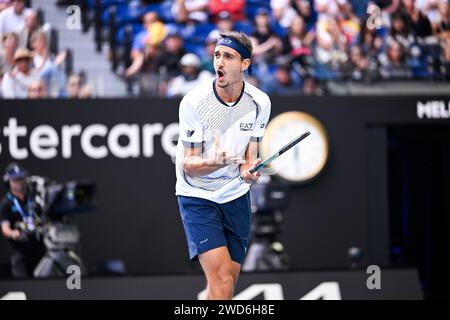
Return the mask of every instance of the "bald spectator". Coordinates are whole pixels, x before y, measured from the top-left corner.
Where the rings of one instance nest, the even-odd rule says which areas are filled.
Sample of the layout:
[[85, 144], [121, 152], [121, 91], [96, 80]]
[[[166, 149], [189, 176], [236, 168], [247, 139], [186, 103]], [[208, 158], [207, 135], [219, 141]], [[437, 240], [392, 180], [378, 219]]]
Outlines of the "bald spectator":
[[28, 92], [28, 88], [32, 82], [38, 78], [35, 70], [33, 70], [31, 65], [32, 57], [31, 53], [26, 48], [20, 48], [15, 51], [14, 57], [14, 61], [15, 65], [13, 69], [5, 74], [2, 80], [1, 88], [2, 90], [2, 94], [4, 98], [27, 98]]
[[0, 12], [0, 38], [4, 34], [10, 32], [14, 32], [18, 33], [23, 29], [25, 25], [25, 21], [26, 13], [32, 9], [25, 8], [25, 0], [14, 0], [11, 6], [7, 8]]
[[31, 99], [41, 99], [46, 98], [48, 97], [47, 93], [47, 89], [44, 82], [42, 80], [38, 79], [33, 81], [32, 81], [28, 88], [28, 98]]

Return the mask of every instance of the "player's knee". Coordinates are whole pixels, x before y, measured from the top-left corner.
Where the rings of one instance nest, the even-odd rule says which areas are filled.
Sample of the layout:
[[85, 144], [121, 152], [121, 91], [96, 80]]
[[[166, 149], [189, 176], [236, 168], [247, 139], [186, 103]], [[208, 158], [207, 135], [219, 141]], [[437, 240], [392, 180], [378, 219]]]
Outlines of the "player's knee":
[[215, 278], [215, 285], [225, 290], [230, 290], [233, 288], [234, 284], [234, 279], [233, 277], [231, 268], [222, 268], [217, 274]]

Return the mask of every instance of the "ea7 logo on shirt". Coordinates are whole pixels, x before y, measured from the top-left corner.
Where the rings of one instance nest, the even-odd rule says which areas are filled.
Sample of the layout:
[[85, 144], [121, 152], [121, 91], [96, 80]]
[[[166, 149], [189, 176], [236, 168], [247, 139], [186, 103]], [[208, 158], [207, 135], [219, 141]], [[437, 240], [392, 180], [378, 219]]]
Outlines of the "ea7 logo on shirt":
[[194, 135], [195, 130], [187, 130], [186, 133], [187, 137], [192, 137], [193, 133]]
[[240, 123], [240, 131], [251, 131], [253, 128], [253, 123]]

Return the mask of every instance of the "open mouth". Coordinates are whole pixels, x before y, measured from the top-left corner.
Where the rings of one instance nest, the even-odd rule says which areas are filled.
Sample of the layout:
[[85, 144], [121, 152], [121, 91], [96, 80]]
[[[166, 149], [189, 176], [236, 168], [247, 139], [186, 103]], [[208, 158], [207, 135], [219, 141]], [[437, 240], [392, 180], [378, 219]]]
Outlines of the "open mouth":
[[217, 77], [219, 81], [222, 81], [224, 77], [225, 74], [224, 73], [222, 70], [218, 70], [217, 73]]

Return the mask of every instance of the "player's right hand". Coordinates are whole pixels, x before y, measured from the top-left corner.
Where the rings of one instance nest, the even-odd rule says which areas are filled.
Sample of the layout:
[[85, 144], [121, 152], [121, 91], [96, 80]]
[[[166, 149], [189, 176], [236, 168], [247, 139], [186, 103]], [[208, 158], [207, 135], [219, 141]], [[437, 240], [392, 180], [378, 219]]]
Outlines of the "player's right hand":
[[245, 159], [241, 157], [234, 155], [230, 155], [226, 150], [221, 147], [220, 140], [220, 136], [216, 136], [215, 139], [215, 150], [214, 165], [221, 167], [223, 167], [232, 164], [241, 164], [245, 163]]

